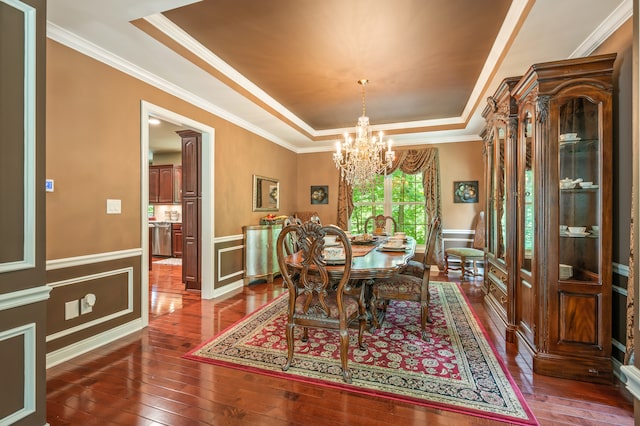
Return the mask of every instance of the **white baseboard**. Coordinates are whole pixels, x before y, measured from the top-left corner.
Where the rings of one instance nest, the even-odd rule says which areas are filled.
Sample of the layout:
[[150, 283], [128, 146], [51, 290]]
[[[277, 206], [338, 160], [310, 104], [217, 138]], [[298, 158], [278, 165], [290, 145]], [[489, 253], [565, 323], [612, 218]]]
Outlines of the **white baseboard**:
[[222, 296], [242, 288], [244, 286], [244, 282], [242, 279], [226, 285], [222, 287], [214, 290], [211, 299], [214, 299]]
[[627, 388], [630, 392], [637, 400], [640, 399], [640, 369], [632, 365], [625, 365], [620, 368], [622, 374], [626, 380], [622, 380], [625, 382]]
[[141, 330], [143, 327], [142, 319], [136, 319], [130, 322], [93, 336], [60, 349], [46, 354], [46, 367], [50, 368], [63, 362], [112, 342], [134, 332]]

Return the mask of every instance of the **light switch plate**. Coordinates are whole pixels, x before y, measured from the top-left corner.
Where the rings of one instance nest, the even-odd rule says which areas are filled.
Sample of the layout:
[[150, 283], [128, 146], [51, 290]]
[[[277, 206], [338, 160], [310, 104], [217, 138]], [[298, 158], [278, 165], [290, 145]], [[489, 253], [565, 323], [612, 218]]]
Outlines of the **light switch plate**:
[[119, 199], [107, 199], [107, 214], [121, 214], [121, 200]]
[[69, 301], [65, 303], [65, 320], [67, 320], [75, 318], [79, 316], [79, 301], [77, 300], [72, 300], [74, 301]]

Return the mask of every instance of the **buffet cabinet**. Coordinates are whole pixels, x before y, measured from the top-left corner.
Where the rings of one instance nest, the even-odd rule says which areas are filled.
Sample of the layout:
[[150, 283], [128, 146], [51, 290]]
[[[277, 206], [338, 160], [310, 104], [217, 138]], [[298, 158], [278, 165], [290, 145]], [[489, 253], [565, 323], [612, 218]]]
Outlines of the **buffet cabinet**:
[[612, 103], [614, 54], [535, 64], [514, 84], [512, 79], [505, 80], [489, 103], [485, 133], [487, 176], [487, 263], [485, 283], [486, 303], [506, 325], [506, 339], [517, 342], [519, 350], [530, 354], [534, 373], [578, 380], [607, 383], [613, 380], [611, 353], [612, 291]]
[[493, 96], [489, 97], [482, 114], [487, 123], [483, 136], [484, 148], [486, 201], [485, 209], [487, 222], [485, 241], [485, 273], [483, 285], [485, 301], [491, 312], [495, 313], [505, 327], [505, 338], [507, 342], [516, 342], [516, 315], [514, 291], [512, 278], [515, 274], [515, 245], [516, 201], [515, 197], [516, 177], [515, 171], [516, 157], [517, 116], [518, 112], [516, 101], [510, 93], [521, 77], [512, 77], [503, 80]]
[[274, 277], [280, 273], [277, 257], [277, 241], [279, 234], [282, 229], [282, 224], [274, 224], [272, 225], [255, 225], [243, 227], [244, 243], [244, 284], [248, 285], [255, 281], [264, 279], [268, 282], [273, 282]]

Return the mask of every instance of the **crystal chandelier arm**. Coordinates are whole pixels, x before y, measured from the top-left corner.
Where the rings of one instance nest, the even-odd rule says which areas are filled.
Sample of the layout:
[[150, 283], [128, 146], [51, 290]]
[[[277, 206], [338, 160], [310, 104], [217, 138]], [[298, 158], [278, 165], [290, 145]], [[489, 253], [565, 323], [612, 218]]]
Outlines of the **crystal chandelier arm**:
[[341, 176], [351, 187], [364, 187], [372, 183], [376, 175], [386, 173], [387, 168], [391, 168], [396, 155], [391, 149], [391, 139], [386, 144], [383, 138], [383, 133], [379, 131], [378, 136], [372, 136], [369, 119], [366, 115], [365, 87], [368, 83], [367, 79], [362, 79], [357, 82], [362, 86], [362, 115], [358, 120], [355, 130], [355, 139], [345, 133], [344, 143], [337, 142], [333, 159], [337, 167], [341, 172]]

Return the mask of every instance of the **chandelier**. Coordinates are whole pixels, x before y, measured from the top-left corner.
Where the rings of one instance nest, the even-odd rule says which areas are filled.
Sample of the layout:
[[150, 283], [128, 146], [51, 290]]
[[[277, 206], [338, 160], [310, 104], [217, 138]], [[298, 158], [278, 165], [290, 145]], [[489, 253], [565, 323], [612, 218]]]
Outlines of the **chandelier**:
[[369, 119], [366, 115], [365, 98], [365, 88], [368, 83], [367, 79], [362, 79], [357, 82], [362, 86], [362, 116], [358, 118], [358, 122], [355, 129], [355, 139], [346, 133], [343, 144], [339, 140], [336, 144], [336, 152], [332, 155], [336, 166], [341, 172], [341, 176], [350, 186], [363, 188], [372, 183], [376, 175], [386, 173], [387, 168], [391, 167], [396, 154], [391, 149], [391, 139], [385, 144], [382, 138], [383, 134], [379, 132], [378, 136], [373, 136], [369, 123]]

